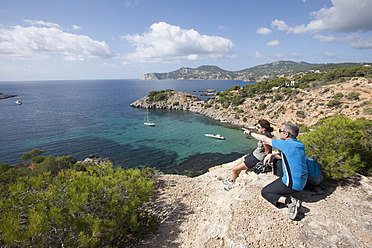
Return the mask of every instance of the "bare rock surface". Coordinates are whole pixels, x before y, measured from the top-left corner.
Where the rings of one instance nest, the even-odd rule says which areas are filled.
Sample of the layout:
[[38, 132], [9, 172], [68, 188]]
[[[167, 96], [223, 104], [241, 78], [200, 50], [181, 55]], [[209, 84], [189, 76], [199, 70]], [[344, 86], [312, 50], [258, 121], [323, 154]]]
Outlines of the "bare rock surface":
[[225, 191], [222, 181], [231, 175], [231, 170], [239, 160], [214, 168], [207, 173], [194, 178], [177, 175], [159, 175], [154, 195], [148, 207], [159, 216], [160, 226], [157, 232], [148, 236], [137, 247], [372, 247], [372, 178], [358, 176], [341, 185], [333, 185], [317, 192], [303, 191], [297, 194], [297, 198], [301, 199], [306, 213], [298, 221], [293, 221], [288, 218], [288, 208], [278, 209], [263, 198], [260, 193], [261, 189], [277, 177], [271, 174], [241, 173], [234, 188], [230, 192]]

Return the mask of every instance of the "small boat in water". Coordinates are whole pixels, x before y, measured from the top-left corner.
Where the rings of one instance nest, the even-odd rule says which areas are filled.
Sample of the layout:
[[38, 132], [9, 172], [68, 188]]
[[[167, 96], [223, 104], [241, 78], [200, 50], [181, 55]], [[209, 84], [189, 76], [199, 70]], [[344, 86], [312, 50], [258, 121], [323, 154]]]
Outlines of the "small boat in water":
[[144, 125], [149, 126], [155, 126], [155, 123], [149, 121], [149, 117], [148, 110], [147, 110], [144, 120]]
[[21, 100], [16, 100], [15, 103], [19, 105], [23, 104], [22, 103]]
[[206, 137], [211, 137], [212, 138], [224, 140], [225, 138], [219, 134], [214, 134], [216, 135], [212, 134], [205, 134]]

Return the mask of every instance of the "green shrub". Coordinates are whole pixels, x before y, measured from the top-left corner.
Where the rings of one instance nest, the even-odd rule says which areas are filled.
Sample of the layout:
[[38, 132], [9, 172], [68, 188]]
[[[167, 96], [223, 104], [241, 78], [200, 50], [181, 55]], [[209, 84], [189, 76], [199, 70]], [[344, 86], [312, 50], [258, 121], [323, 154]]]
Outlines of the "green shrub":
[[349, 93], [347, 97], [348, 100], [359, 100], [360, 92], [357, 92], [353, 91]]
[[172, 97], [173, 93], [174, 95], [173, 90], [169, 90], [153, 91], [149, 92], [148, 97], [146, 101], [148, 103], [150, 103], [160, 101], [167, 101], [171, 95]]
[[296, 114], [296, 116], [301, 118], [305, 118], [306, 116], [304, 111], [297, 111]]
[[336, 99], [334, 99], [330, 101], [327, 103], [328, 108], [329, 107], [338, 107], [342, 104], [340, 100]]
[[353, 176], [357, 172], [367, 174], [371, 174], [371, 167], [372, 155], [370, 151], [370, 145], [372, 141], [372, 121], [363, 119], [361, 119], [354, 121], [345, 116], [335, 116], [328, 119], [321, 121], [318, 126], [314, 127], [315, 130], [299, 136], [299, 140], [305, 144], [307, 156], [312, 157], [320, 163], [326, 178], [338, 180]]
[[267, 105], [264, 103], [260, 103], [258, 109], [258, 110], [262, 110], [266, 109]]
[[179, 102], [177, 101], [173, 103], [173, 106], [178, 106], [179, 104]]
[[[154, 229], [158, 226], [156, 216], [150, 215], [141, 208], [144, 202], [147, 201], [153, 190], [154, 178], [154, 170], [149, 168], [141, 170], [124, 170], [120, 168], [114, 169], [109, 161], [105, 166], [99, 165], [88, 165], [83, 172], [71, 169], [61, 170], [56, 177], [47, 172], [34, 176], [20, 177], [15, 181], [10, 183], [6, 191], [1, 193], [0, 202], [1, 213], [0, 218], [0, 246], [5, 247], [115, 247], [124, 246], [135, 239], [139, 238], [148, 230]], [[11, 169], [5, 164], [1, 164], [4, 171]]]
[[331, 96], [336, 99], [341, 99], [343, 96], [344, 95], [340, 92], [336, 93], [335, 95]]
[[372, 114], [372, 108], [368, 107], [366, 108], [364, 108], [363, 111], [364, 114]]

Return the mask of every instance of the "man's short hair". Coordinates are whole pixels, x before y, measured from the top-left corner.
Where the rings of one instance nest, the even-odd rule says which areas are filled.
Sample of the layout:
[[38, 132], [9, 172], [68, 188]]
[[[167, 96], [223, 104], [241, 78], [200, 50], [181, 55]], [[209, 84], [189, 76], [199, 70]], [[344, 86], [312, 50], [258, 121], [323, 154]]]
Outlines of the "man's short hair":
[[284, 129], [283, 131], [288, 133], [288, 136], [291, 138], [296, 138], [298, 136], [299, 132], [299, 127], [296, 125], [292, 123], [284, 123], [283, 126], [284, 124]]

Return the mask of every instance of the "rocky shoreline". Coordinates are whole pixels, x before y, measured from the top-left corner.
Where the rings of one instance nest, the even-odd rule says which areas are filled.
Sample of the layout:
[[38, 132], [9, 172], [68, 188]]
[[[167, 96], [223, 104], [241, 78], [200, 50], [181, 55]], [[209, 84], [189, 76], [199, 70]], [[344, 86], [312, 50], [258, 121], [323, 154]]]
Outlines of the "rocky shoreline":
[[[216, 100], [208, 106], [206, 102], [200, 100], [200, 98], [189, 93], [173, 91], [173, 94], [165, 101], [147, 102], [148, 98], [147, 96], [132, 103], [131, 107], [164, 109], [189, 111], [206, 116], [212, 119], [243, 127], [248, 127], [255, 123], [260, 119], [268, 119], [277, 131], [283, 122], [290, 122], [302, 125], [310, 126], [315, 124], [320, 120], [337, 114], [347, 116], [354, 120], [360, 118], [372, 119], [372, 80], [360, 77], [358, 78], [353, 78], [345, 82], [335, 84], [325, 85], [314, 90], [304, 90], [296, 88], [296, 94], [289, 98], [282, 97], [278, 99], [277, 95], [280, 95], [280, 89], [260, 97], [248, 98], [241, 104], [237, 106], [230, 106], [224, 109]], [[343, 96], [339, 101], [340, 105], [332, 107], [329, 103], [334, 100], [337, 93]], [[353, 92], [358, 94], [358, 98], [348, 98], [347, 96]], [[265, 104], [265, 109], [260, 109], [259, 104]]]

